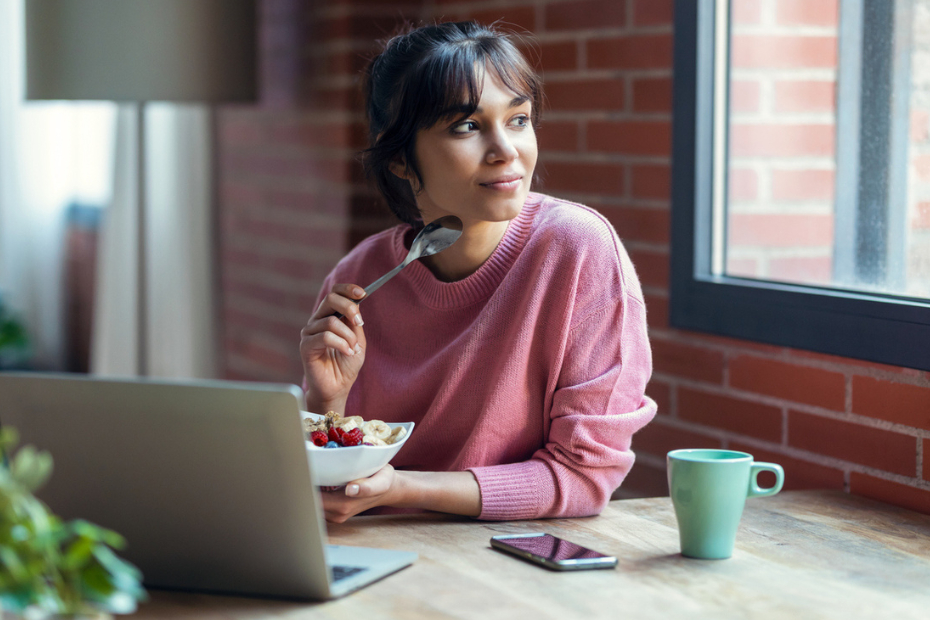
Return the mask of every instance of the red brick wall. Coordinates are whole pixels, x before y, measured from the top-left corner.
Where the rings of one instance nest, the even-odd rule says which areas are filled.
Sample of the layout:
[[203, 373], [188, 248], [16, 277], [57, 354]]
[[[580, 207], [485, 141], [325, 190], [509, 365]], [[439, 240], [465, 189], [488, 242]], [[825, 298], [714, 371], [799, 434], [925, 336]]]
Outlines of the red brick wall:
[[[841, 488], [930, 512], [930, 414], [930, 374], [677, 330], [668, 326], [672, 56], [672, 0], [510, 0], [501, 2], [441, 0], [403, 3], [352, 0], [306, 3], [296, 0], [265, 0], [263, 7], [263, 99], [259, 106], [223, 110], [220, 116], [221, 180], [221, 232], [226, 375], [243, 379], [299, 381], [298, 336], [324, 274], [360, 236], [389, 224], [372, 192], [361, 183], [353, 152], [362, 145], [363, 127], [353, 89], [362, 58], [373, 49], [372, 38], [389, 32], [400, 17], [502, 19], [535, 33], [549, 101], [539, 132], [544, 191], [592, 205], [611, 218], [636, 265], [646, 294], [656, 373], [647, 391], [660, 403], [658, 419], [633, 440], [639, 459], [623, 490], [626, 495], [665, 495], [664, 454], [673, 448], [715, 446], [743, 449], [786, 466], [786, 488]], [[747, 177], [745, 191], [752, 191], [753, 179]]]

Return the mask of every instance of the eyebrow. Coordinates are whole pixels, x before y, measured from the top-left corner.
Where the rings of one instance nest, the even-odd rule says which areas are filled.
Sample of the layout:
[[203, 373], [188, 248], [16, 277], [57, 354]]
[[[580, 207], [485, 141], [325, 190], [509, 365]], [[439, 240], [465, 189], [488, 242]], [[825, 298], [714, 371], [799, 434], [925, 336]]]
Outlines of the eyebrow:
[[[513, 98], [509, 103], [509, 108], [517, 107], [530, 100], [528, 96], [523, 95]], [[481, 106], [476, 106], [476, 112], [482, 112], [483, 110]]]

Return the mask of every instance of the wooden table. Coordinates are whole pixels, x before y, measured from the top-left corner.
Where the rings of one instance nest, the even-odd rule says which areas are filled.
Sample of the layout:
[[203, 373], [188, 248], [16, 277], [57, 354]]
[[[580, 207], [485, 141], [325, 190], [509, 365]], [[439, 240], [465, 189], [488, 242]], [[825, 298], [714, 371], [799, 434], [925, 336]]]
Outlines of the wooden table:
[[[747, 500], [734, 556], [727, 560], [692, 560], [680, 555], [675, 515], [668, 498], [613, 501], [600, 516], [588, 518], [494, 523], [437, 515], [377, 517], [359, 517], [346, 524], [329, 526], [332, 543], [404, 549], [419, 552], [420, 558], [413, 566], [337, 601], [313, 604], [154, 591], [136, 618], [245, 619], [258, 618], [375, 620], [380, 618], [421, 619], [560, 619], [590, 618], [633, 619], [722, 618], [809, 619], [930, 619], [930, 516], [833, 491], [805, 491]], [[620, 558], [618, 569], [569, 573], [551, 572], [490, 549], [489, 538], [494, 534], [546, 531]]]

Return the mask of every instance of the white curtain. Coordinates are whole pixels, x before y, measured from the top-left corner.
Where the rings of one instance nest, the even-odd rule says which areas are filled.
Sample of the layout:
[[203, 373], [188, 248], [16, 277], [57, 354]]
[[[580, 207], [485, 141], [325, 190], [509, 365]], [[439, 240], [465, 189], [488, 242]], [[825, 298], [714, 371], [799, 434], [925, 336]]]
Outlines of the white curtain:
[[[149, 104], [145, 107], [146, 207], [145, 231], [147, 251], [145, 284], [147, 292], [146, 361], [149, 376], [183, 378], [212, 378], [217, 376], [217, 345], [214, 278], [212, 123], [210, 110], [204, 105]], [[135, 232], [136, 202], [136, 106], [124, 106], [119, 113], [114, 197], [103, 227], [98, 268], [91, 367], [94, 374], [116, 376], [137, 374]]]
[[88, 103], [24, 102], [24, 0], [0, 0], [0, 294], [5, 302], [22, 320], [31, 338], [34, 352], [32, 364], [41, 369], [60, 369], [64, 366], [63, 263], [65, 211], [71, 203], [102, 205], [110, 200], [112, 143], [115, 108], [112, 104]]

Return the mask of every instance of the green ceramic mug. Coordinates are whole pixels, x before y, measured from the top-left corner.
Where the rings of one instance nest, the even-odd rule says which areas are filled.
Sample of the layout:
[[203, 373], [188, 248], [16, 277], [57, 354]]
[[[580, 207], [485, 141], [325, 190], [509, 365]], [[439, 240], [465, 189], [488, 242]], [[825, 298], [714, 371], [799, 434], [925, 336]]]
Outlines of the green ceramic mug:
[[[753, 461], [752, 455], [744, 452], [715, 449], [684, 449], [669, 452], [667, 456], [667, 471], [670, 494], [678, 521], [682, 554], [687, 557], [707, 559], [722, 559], [731, 557], [738, 527], [747, 497], [762, 497], [774, 495], [782, 489], [785, 473], [780, 465]], [[776, 477], [775, 485], [764, 489], [758, 486], [757, 477], [761, 471], [772, 471]]]

